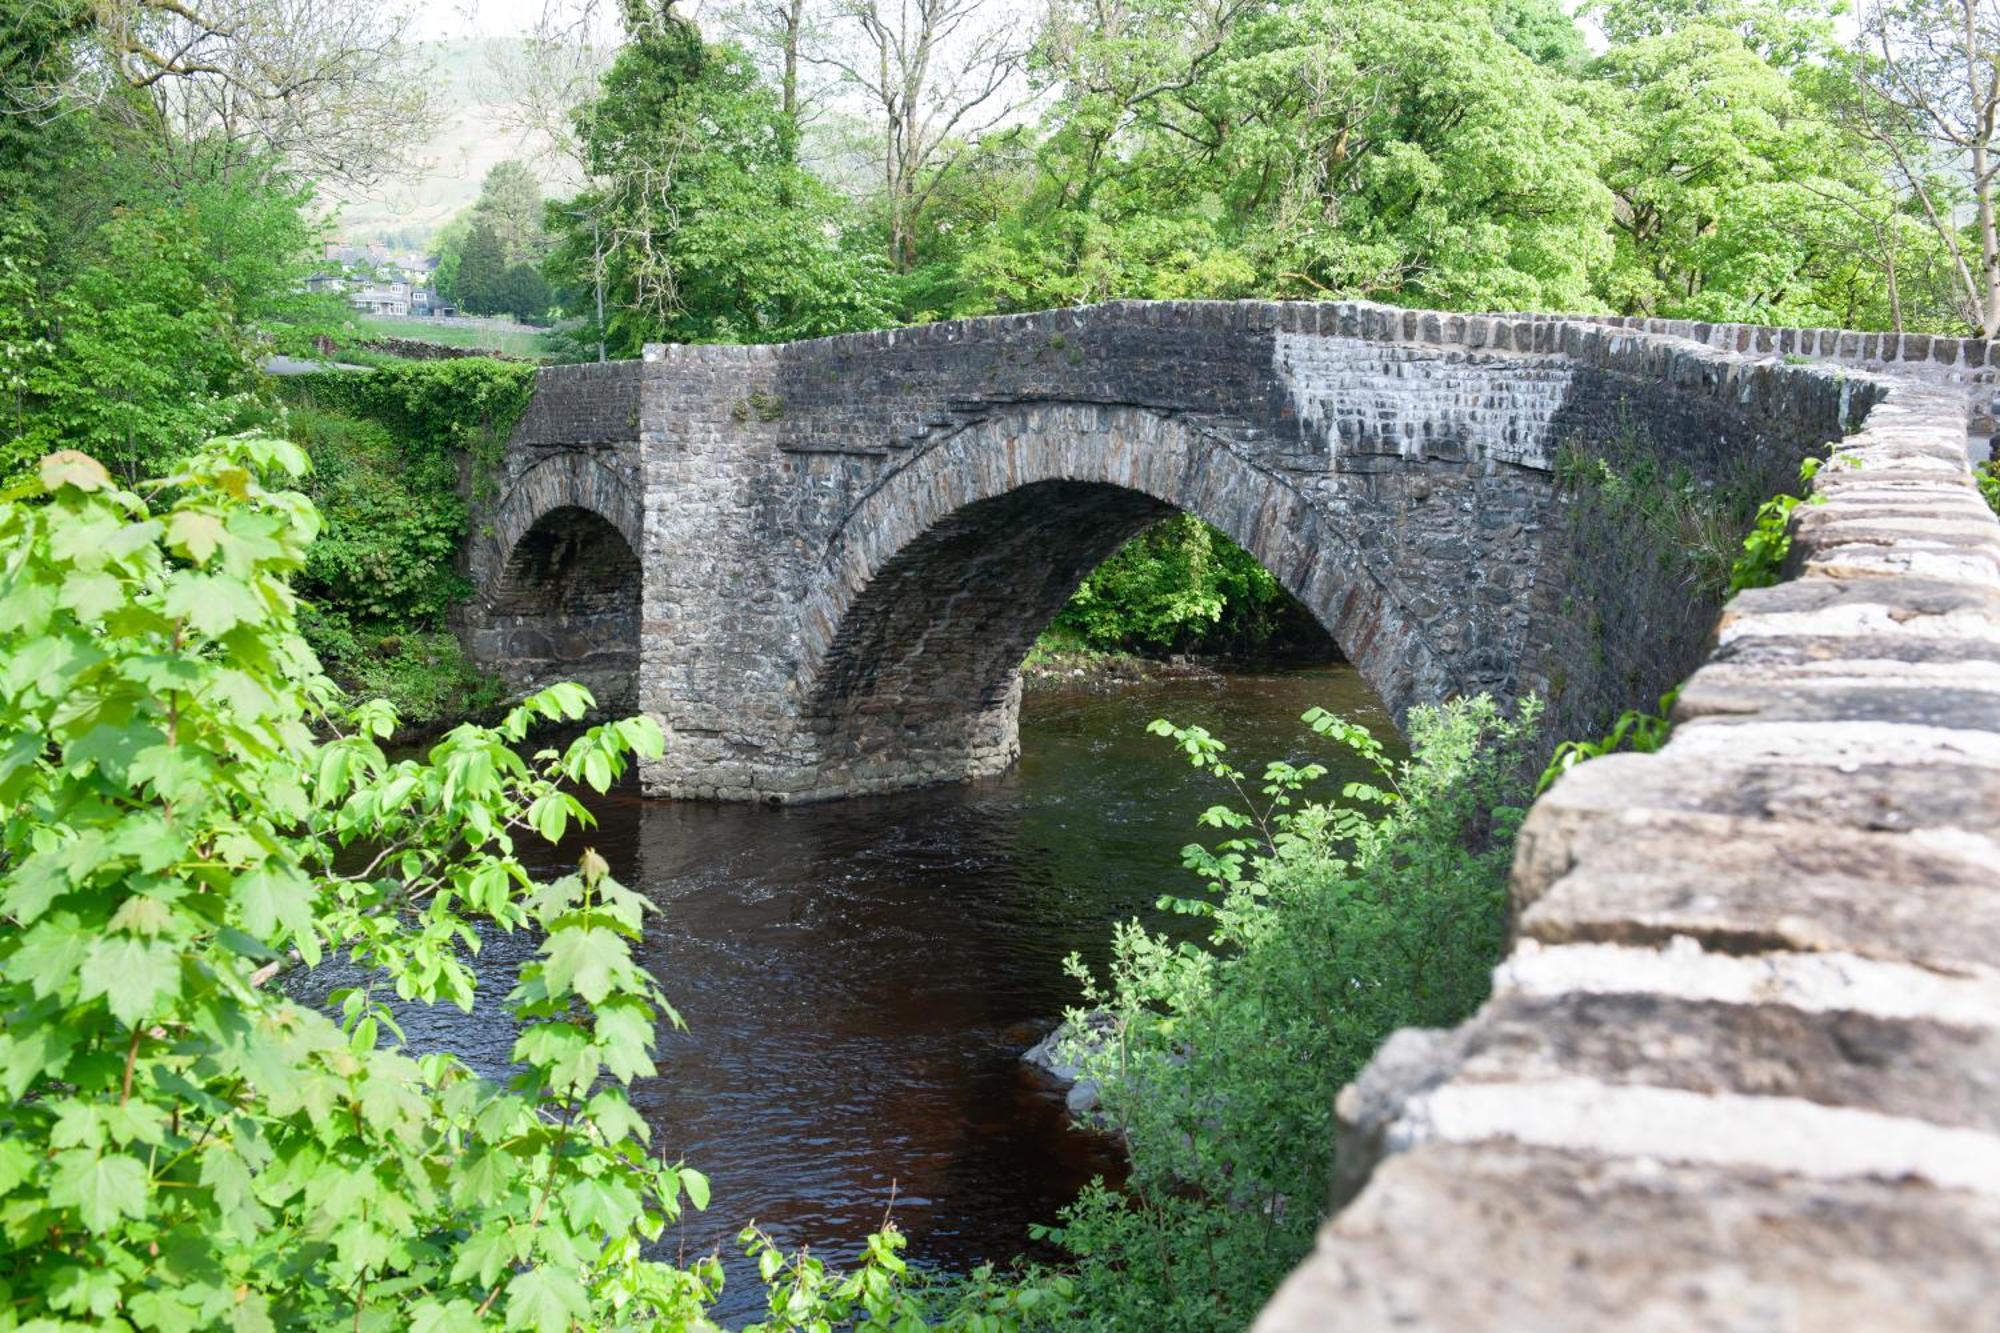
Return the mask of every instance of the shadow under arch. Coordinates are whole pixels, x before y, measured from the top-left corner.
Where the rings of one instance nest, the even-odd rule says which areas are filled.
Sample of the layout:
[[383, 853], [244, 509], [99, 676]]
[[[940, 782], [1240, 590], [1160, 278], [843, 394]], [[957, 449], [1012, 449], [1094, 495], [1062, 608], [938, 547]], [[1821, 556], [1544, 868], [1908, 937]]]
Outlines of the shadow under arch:
[[639, 497], [615, 470], [588, 452], [564, 451], [540, 460], [513, 478], [490, 512], [489, 534], [474, 558], [475, 572], [490, 577], [500, 575], [508, 558], [525, 536], [552, 511], [567, 508], [586, 510], [610, 524], [634, 553], [642, 550], [643, 506]]
[[1177, 509], [1215, 525], [1260, 561], [1315, 618], [1400, 720], [1411, 705], [1444, 696], [1450, 687], [1440, 658], [1359, 556], [1355, 534], [1336, 531], [1285, 473], [1254, 465], [1183, 419], [1130, 407], [1044, 403], [976, 423], [933, 445], [872, 487], [839, 526], [805, 610], [795, 698], [818, 755], [822, 790], [833, 795], [956, 780], [1002, 771], [1018, 755], [1019, 666], [1036, 637], [1088, 573], [1134, 535]]
[[564, 451], [547, 456], [513, 477], [487, 514], [467, 563], [477, 593], [463, 621], [461, 634], [475, 662], [497, 675], [517, 693], [563, 679], [589, 687], [603, 711], [632, 712], [638, 704], [639, 630], [643, 585], [641, 560], [642, 507], [635, 492], [615, 470], [590, 451]]
[[589, 688], [603, 711], [628, 712], [636, 707], [642, 574], [639, 556], [616, 525], [594, 510], [565, 505], [545, 511], [513, 544], [500, 571], [482, 596], [482, 660], [518, 691], [565, 679]]

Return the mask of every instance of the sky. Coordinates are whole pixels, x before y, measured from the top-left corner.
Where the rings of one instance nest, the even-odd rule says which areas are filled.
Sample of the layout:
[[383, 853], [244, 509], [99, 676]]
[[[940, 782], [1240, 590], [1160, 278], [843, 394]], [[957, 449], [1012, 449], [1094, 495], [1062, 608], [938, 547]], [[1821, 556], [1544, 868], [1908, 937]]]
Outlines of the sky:
[[[519, 36], [531, 32], [547, 6], [566, 14], [579, 13], [590, 0], [393, 0], [394, 5], [412, 16], [407, 38], [418, 41]], [[698, 1], [680, 6], [682, 12], [698, 19], [703, 5]], [[598, 9], [615, 12], [615, 0], [598, 0]]]
[[405, 0], [403, 5], [412, 15], [412, 24], [406, 35], [413, 40], [434, 40], [512, 36], [524, 34], [531, 29], [542, 11], [544, 0]]

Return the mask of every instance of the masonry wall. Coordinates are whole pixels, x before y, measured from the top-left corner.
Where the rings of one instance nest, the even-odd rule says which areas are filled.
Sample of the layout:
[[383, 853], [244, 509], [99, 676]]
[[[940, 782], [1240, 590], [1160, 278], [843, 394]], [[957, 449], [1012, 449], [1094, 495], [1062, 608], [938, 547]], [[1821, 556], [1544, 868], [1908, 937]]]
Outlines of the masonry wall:
[[1481, 1013], [1453, 1032], [1400, 1032], [1341, 1099], [1336, 1205], [1315, 1252], [1261, 1316], [1260, 1333], [1329, 1328], [1976, 1329], [1996, 1327], [1990, 1280], [2000, 1256], [2000, 977], [1995, 971], [2000, 869], [2000, 527], [1977, 495], [1966, 462], [1963, 391], [1916, 382], [1874, 382], [1864, 425], [1841, 441], [1797, 516], [1788, 581], [1732, 600], [1676, 710], [1674, 736], [1658, 754], [1605, 757], [1576, 768], [1535, 805], [1521, 834], [1513, 882], [1518, 938]]
[[[1468, 691], [1548, 693], [1577, 730], [1659, 693], [1690, 666], [1714, 607], [1627, 526], [1595, 516], [1556, 483], [1563, 451], [1640, 453], [1685, 472], [1698, 487], [1760, 497], [1786, 484], [1804, 450], [1835, 435], [1852, 390], [1793, 366], [1753, 363], [1649, 335], [1548, 320], [1450, 316], [1359, 304], [1133, 303], [841, 337], [778, 347], [651, 348], [645, 363], [549, 370], [518, 433], [472, 565], [487, 590], [544, 513], [567, 505], [605, 514], [636, 551], [645, 583], [636, 644], [642, 704], [669, 724], [670, 753], [645, 774], [656, 793], [731, 799], [808, 799], [978, 776], [1004, 768], [1015, 755], [1016, 663], [1082, 574], [1150, 518], [1180, 507], [1229, 531], [1313, 611], [1394, 711]], [[523, 660], [520, 617], [503, 624], [486, 605], [472, 641], [524, 677], [562, 668], [562, 657]]]
[[603, 712], [630, 712], [638, 707], [641, 517], [638, 438], [641, 365], [632, 362], [543, 368], [537, 372], [536, 390], [493, 474], [467, 470], [461, 483], [471, 500], [471, 539], [463, 558], [475, 595], [457, 611], [456, 630], [475, 661], [498, 674], [517, 695], [563, 679], [590, 687]]

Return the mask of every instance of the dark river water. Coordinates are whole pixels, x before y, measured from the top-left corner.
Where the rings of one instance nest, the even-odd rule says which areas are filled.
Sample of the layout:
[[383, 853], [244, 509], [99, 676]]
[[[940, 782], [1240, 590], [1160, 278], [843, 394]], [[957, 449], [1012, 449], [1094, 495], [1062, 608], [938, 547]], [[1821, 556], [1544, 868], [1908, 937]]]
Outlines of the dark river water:
[[[1061, 962], [1073, 950], [1101, 964], [1114, 921], [1153, 916], [1157, 895], [1191, 889], [1178, 849], [1201, 834], [1194, 818], [1224, 792], [1144, 728], [1156, 716], [1209, 727], [1254, 772], [1270, 757], [1315, 758], [1351, 773], [1351, 763], [1297, 721], [1307, 707], [1326, 706], [1393, 736], [1378, 699], [1349, 667], [1030, 691], [1022, 715], [1023, 760], [1010, 774], [969, 785], [785, 809], [643, 800], [634, 790], [590, 800], [600, 822], [588, 837], [620, 879], [658, 904], [642, 955], [686, 1020], [687, 1032], [663, 1032], [658, 1076], [633, 1093], [660, 1146], [710, 1176], [714, 1201], [682, 1226], [676, 1247], [736, 1258], [735, 1233], [752, 1218], [790, 1248], [804, 1244], [840, 1263], [891, 1205], [917, 1262], [953, 1270], [1028, 1250], [1028, 1224], [1050, 1221], [1094, 1174], [1116, 1178], [1119, 1164], [1095, 1141], [1066, 1127], [1060, 1099], [1025, 1078], [1018, 1057], [1078, 995]], [[493, 1010], [532, 941], [494, 938], [480, 957], [482, 1012], [467, 1020], [454, 1010], [405, 1015], [413, 1044], [449, 1044], [477, 1066], [498, 1073], [513, 1039]], [[759, 1308], [754, 1272], [732, 1261], [723, 1315], [732, 1321]], [[583, 843], [571, 838], [561, 850], [539, 849], [536, 873], [567, 870]]]

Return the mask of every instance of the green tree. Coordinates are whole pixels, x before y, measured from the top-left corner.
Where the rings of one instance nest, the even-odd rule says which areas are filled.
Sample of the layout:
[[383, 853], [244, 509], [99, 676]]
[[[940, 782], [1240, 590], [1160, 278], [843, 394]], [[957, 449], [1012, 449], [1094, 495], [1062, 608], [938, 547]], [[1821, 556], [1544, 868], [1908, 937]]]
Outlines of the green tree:
[[496, 305], [519, 320], [536, 323], [546, 322], [554, 297], [550, 284], [537, 268], [527, 263], [515, 263], [502, 274], [497, 294]]
[[498, 237], [490, 224], [479, 220], [470, 228], [456, 269], [454, 283], [459, 305], [470, 314], [493, 315], [506, 312], [506, 264]]
[[1559, 70], [1537, 64], [1503, 36], [1486, 10], [1428, 0], [1366, 6], [1350, 0], [1295, 0], [1266, 11], [1162, 1], [1129, 7], [1131, 24], [1112, 33], [1073, 18], [1067, 36], [1042, 46], [1045, 71], [1061, 88], [1047, 125], [1034, 198], [967, 258], [968, 274], [1007, 308], [1113, 296], [1358, 296], [1458, 308], [1574, 308], [1590, 304], [1592, 279], [1608, 258], [1609, 194], [1596, 177], [1595, 133]]
[[[338, 325], [332, 302], [300, 290], [315, 231], [302, 214], [309, 195], [275, 165], [249, 161], [242, 144], [200, 132], [183, 138], [147, 96], [117, 83], [84, 89], [102, 45], [95, 11], [37, 4], [0, 13], [0, 127], [0, 408], [10, 429], [0, 448], [0, 476], [58, 445], [84, 446], [131, 478], [161, 467], [214, 431], [254, 413], [255, 363], [270, 350], [302, 348], [312, 334]], [[54, 99], [32, 116], [10, 101], [32, 94]]]
[[488, 171], [472, 211], [472, 222], [490, 224], [507, 266], [539, 263], [549, 245], [543, 229], [544, 204], [540, 184], [526, 163], [512, 159], [500, 162]]
[[627, 40], [602, 81], [600, 96], [577, 116], [591, 183], [581, 194], [548, 210], [550, 230], [560, 238], [547, 266], [570, 312], [595, 319], [599, 276], [606, 292], [606, 335], [611, 355], [633, 355], [644, 341], [772, 341], [876, 326], [887, 319], [879, 293], [879, 264], [846, 243], [837, 199], [790, 159], [778, 104], [740, 50], [706, 45], [692, 23], [665, 8], [655, 13], [634, 5]]

